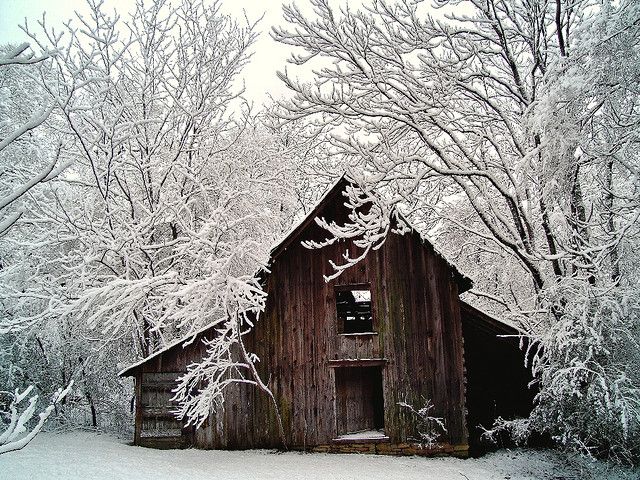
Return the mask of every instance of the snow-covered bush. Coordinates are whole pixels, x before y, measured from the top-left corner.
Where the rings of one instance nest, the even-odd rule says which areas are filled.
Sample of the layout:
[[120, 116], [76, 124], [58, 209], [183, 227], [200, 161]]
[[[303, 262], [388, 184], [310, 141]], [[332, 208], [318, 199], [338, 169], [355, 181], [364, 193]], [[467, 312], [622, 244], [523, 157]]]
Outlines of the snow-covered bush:
[[545, 292], [544, 298], [548, 312], [557, 312], [538, 327], [528, 351], [531, 355], [533, 372], [538, 389], [533, 412], [529, 418], [509, 420], [498, 418], [491, 429], [482, 434], [485, 438], [494, 439], [504, 432], [518, 444], [526, 444], [533, 432], [548, 435], [561, 446], [580, 451], [590, 456], [611, 458], [624, 463], [636, 463], [640, 453], [640, 292], [637, 287], [623, 287], [613, 284], [597, 286], [583, 280], [569, 278]]
[[626, 288], [613, 284], [598, 286], [574, 279], [566, 279], [550, 290], [544, 298], [549, 304], [550, 309], [562, 305], [562, 313], [559, 319], [553, 319], [539, 338], [541, 348], [533, 358], [533, 371], [540, 389], [531, 419], [531, 429], [550, 433], [560, 444], [577, 448], [591, 454], [612, 456], [628, 462], [640, 455], [640, 293], [635, 286]]
[[501, 443], [501, 437], [505, 435], [518, 446], [526, 445], [531, 435], [532, 430], [529, 418], [525, 418], [505, 419], [499, 416], [494, 422], [494, 423], [488, 430], [483, 427], [482, 439], [497, 444]]
[[417, 436], [421, 446], [428, 448], [433, 447], [437, 442], [437, 440], [442, 434], [447, 432], [443, 418], [431, 415], [434, 408], [431, 399], [425, 399], [423, 406], [417, 408], [405, 402], [399, 402], [398, 405], [406, 409], [415, 416]]

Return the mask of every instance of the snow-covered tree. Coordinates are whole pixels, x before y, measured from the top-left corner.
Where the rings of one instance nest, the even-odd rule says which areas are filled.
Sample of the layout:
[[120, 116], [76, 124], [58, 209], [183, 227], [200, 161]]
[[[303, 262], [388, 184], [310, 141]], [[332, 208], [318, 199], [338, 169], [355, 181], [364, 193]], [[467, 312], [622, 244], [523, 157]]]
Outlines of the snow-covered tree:
[[[637, 263], [623, 255], [637, 245], [638, 215], [638, 66], [640, 13], [636, 2], [549, 2], [474, 0], [437, 0], [430, 7], [424, 2], [375, 0], [358, 9], [334, 7], [326, 0], [310, 0], [314, 13], [305, 14], [293, 4], [284, 8], [285, 27], [273, 29], [273, 38], [296, 49], [290, 61], [294, 65], [313, 65], [313, 83], [303, 83], [289, 69], [280, 75], [294, 96], [281, 104], [281, 122], [306, 122], [310, 129], [355, 165], [351, 174], [361, 186], [349, 192], [354, 211], [347, 226], [326, 225], [335, 236], [359, 238], [363, 249], [376, 246], [389, 228], [389, 207], [396, 205], [420, 222], [431, 236], [448, 239], [444, 247], [479, 277], [474, 294], [526, 328], [538, 349], [534, 367], [540, 387], [533, 428], [550, 431], [558, 440], [617, 455], [629, 453], [637, 442], [638, 420], [637, 335], [639, 319], [635, 309]], [[598, 418], [610, 420], [606, 437], [596, 435]], [[569, 328], [577, 317], [592, 323], [583, 329]], [[605, 403], [590, 403], [591, 395], [608, 395]], [[356, 209], [366, 202], [377, 204], [374, 209]]]
[[549, 322], [549, 330], [529, 328], [542, 348], [532, 364], [542, 387], [531, 421], [534, 428], [551, 432], [559, 441], [599, 455], [608, 454], [626, 461], [637, 461], [640, 453], [637, 447], [640, 430], [640, 349], [640, 317], [637, 273], [638, 264], [632, 252], [638, 245], [640, 206], [638, 193], [640, 157], [638, 151], [640, 136], [639, 79], [637, 73], [640, 62], [640, 8], [635, 2], [622, 2], [614, 7], [608, 4], [574, 28], [574, 43], [569, 55], [556, 60], [545, 77], [544, 87], [529, 115], [529, 127], [540, 134], [540, 155], [546, 159], [544, 168], [548, 181], [542, 192], [556, 201], [567, 222], [561, 247], [570, 262], [567, 273], [553, 285], [549, 285], [540, 299], [545, 309], [556, 313], [559, 321]]
[[38, 57], [31, 51], [28, 43], [24, 43], [14, 48], [10, 47], [0, 50], [0, 164], [2, 168], [2, 175], [0, 179], [0, 234], [5, 232], [23, 215], [23, 208], [19, 205], [27, 193], [39, 184], [50, 180], [58, 174], [60, 166], [58, 155], [54, 148], [46, 154], [39, 142], [42, 138], [38, 129], [50, 116], [57, 105], [58, 98], [49, 96], [38, 84], [37, 78], [43, 71], [42, 65], [38, 65], [49, 58], [48, 52]]
[[[60, 253], [42, 233], [47, 219], [38, 214], [38, 204], [47, 204], [53, 208], [59, 199], [53, 186], [66, 174], [74, 159], [61, 132], [65, 112], [74, 99], [85, 94], [100, 78], [92, 76], [92, 55], [87, 55], [72, 73], [54, 68], [58, 60], [72, 57], [79, 33], [71, 28], [52, 31], [43, 19], [39, 23], [47, 44], [42, 43], [26, 25], [22, 28], [32, 41], [15, 47], [9, 46], [0, 48], [0, 197], [0, 234], [2, 246], [0, 253], [0, 303], [2, 310], [0, 324], [1, 366], [0, 383], [6, 388], [37, 388], [42, 396], [53, 396], [53, 403], [41, 413], [39, 422], [29, 434], [26, 426], [36, 407], [37, 396], [31, 397], [29, 406], [20, 414], [17, 426], [12, 424], [2, 437], [7, 439], [6, 449], [21, 448], [39, 432], [56, 405], [65, 398], [68, 388], [61, 394], [59, 385], [70, 385], [71, 375], [67, 375], [67, 358], [55, 358], [50, 347], [50, 327], [36, 322], [45, 318], [58, 296], [55, 270], [49, 266]], [[18, 395], [17, 389], [12, 409], [29, 393]], [[59, 348], [58, 352], [71, 353], [72, 349]]]
[[[123, 389], [115, 377], [116, 369], [208, 324], [219, 322], [220, 328], [246, 311], [245, 304], [260, 306], [264, 296], [253, 275], [266, 259], [270, 245], [290, 224], [296, 204], [292, 147], [276, 132], [268, 131], [243, 99], [239, 73], [248, 60], [256, 28], [251, 22], [239, 23], [220, 12], [220, 3], [185, 0], [176, 4], [139, 2], [128, 21], [107, 13], [100, 2], [89, 2], [90, 14], [69, 25], [70, 47], [52, 58], [50, 66], [62, 85], [82, 84], [83, 90], [68, 90], [54, 127], [63, 157], [74, 163], [39, 195], [30, 197], [29, 215], [25, 215], [2, 241], [3, 329], [12, 367], [8, 382], [23, 383], [36, 376], [42, 388], [51, 388], [55, 380], [74, 378], [94, 425], [99, 425], [106, 412], [112, 413], [110, 395]], [[42, 50], [60, 50], [65, 36], [30, 34]], [[27, 368], [24, 358], [36, 358], [39, 368]], [[214, 401], [203, 403], [205, 410], [216, 406]], [[216, 376], [206, 377], [215, 390]]]

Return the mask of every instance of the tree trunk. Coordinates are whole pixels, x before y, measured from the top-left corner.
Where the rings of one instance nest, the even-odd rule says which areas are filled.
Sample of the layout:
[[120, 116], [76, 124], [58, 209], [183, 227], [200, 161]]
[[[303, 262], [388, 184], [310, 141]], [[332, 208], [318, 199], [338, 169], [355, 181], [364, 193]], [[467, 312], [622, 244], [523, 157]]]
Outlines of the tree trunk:
[[[614, 200], [613, 185], [613, 158], [606, 162], [604, 177], [605, 182], [604, 189], [604, 203], [606, 210], [605, 214], [607, 217], [607, 232], [612, 240], [616, 237], [615, 228], [615, 219], [613, 209]], [[617, 241], [616, 243], [615, 240], [609, 250], [609, 254], [611, 266], [611, 278], [614, 283], [618, 282], [620, 278], [620, 269], [619, 262], [620, 258]]]

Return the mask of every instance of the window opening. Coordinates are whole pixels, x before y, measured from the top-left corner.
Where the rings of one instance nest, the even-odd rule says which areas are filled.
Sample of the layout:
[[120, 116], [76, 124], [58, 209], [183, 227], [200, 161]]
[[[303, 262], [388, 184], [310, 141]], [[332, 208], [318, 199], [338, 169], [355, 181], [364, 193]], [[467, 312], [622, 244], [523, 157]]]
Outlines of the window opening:
[[347, 334], [352, 333], [364, 333], [373, 331], [373, 321], [371, 305], [371, 293], [370, 289], [358, 286], [354, 287], [341, 288], [336, 291], [336, 301], [337, 315], [339, 326], [339, 333]]

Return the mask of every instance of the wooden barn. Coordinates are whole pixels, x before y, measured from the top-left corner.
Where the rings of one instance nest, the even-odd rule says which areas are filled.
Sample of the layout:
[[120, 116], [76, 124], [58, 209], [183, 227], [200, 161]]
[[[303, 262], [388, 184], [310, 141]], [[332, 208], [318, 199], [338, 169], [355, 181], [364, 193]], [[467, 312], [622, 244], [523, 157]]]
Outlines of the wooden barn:
[[[333, 273], [330, 260], [339, 262], [346, 247], [354, 254], [357, 248], [343, 241], [321, 249], [310, 250], [300, 245], [303, 240], [323, 240], [328, 234], [313, 221], [317, 216], [340, 221], [347, 217], [342, 193], [348, 181], [341, 179], [328, 191], [306, 218], [271, 251], [270, 272], [263, 280], [268, 297], [265, 312], [253, 330], [245, 338], [246, 347], [262, 360], [257, 366], [279, 403], [288, 447], [313, 451], [467, 455], [479, 445], [479, 425], [489, 426], [499, 414], [505, 418], [529, 414], [533, 393], [526, 388], [531, 376], [524, 366], [516, 339], [500, 336], [517, 334], [516, 330], [460, 301], [459, 295], [470, 288], [472, 283], [415, 231], [403, 234], [390, 233], [382, 247], [329, 283], [322, 276]], [[135, 378], [135, 445], [172, 448], [187, 446], [224, 449], [277, 448], [282, 446], [273, 407], [267, 395], [248, 385], [237, 384], [227, 388], [224, 410], [212, 415], [201, 429], [186, 428], [171, 415], [171, 389], [189, 364], [203, 357], [205, 347], [198, 339], [184, 348], [182, 340], [119, 373]], [[433, 405], [431, 416], [443, 418], [445, 429], [430, 449], [421, 444], [419, 435], [424, 426], [406, 404], [417, 410], [429, 400]], [[202, 330], [197, 337], [209, 338], [214, 334], [211, 328]]]

